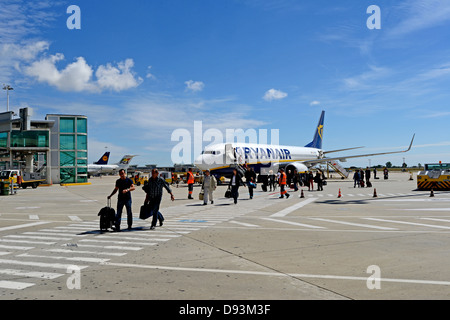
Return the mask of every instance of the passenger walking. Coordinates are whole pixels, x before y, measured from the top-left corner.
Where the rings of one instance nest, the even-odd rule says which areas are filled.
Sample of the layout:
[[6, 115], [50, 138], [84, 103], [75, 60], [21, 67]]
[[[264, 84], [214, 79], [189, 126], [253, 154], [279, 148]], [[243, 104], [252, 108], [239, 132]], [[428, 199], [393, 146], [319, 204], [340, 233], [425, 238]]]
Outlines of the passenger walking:
[[195, 182], [194, 176], [192, 172], [192, 168], [189, 168], [188, 171], [187, 175], [188, 193], [188, 199], [193, 199], [192, 195], [193, 191], [193, 187]]
[[164, 218], [162, 214], [159, 213], [159, 209], [162, 198], [163, 192], [163, 186], [171, 196], [171, 200], [174, 201], [174, 197], [171, 189], [167, 182], [162, 178], [158, 176], [158, 170], [153, 168], [151, 178], [149, 179], [147, 184], [142, 188], [146, 193], [145, 204], [149, 206], [149, 209], [153, 216], [152, 223], [150, 229], [151, 230], [155, 229], [157, 221], [158, 219], [161, 227], [163, 224]]
[[308, 187], [308, 191], [313, 191], [314, 189], [314, 177], [312, 172], [310, 171], [308, 171], [307, 175]]
[[369, 167], [366, 167], [365, 174], [366, 182], [366, 186], [369, 187], [371, 186], [370, 178], [371, 176], [371, 171]]
[[317, 191], [323, 191], [323, 181], [320, 173], [317, 170], [316, 175], [314, 179], [314, 182], [316, 182], [318, 188]]
[[365, 184], [364, 179], [364, 172], [361, 167], [359, 174], [361, 175], [359, 176], [360, 182], [360, 186], [363, 187], [364, 187]]
[[300, 176], [297, 170], [294, 170], [293, 178], [294, 190], [295, 192], [299, 190], [298, 185], [300, 180]]
[[280, 189], [280, 199], [284, 198], [285, 195], [287, 199], [290, 195], [288, 194], [286, 190], [287, 178], [286, 174], [284, 171], [284, 169], [279, 169], [280, 175], [279, 181]]
[[270, 191], [275, 191], [276, 189], [276, 183], [275, 176], [272, 169], [271, 171], [270, 169], [269, 174], [269, 183]]
[[116, 232], [120, 231], [121, 220], [123, 208], [125, 205], [127, 212], [127, 219], [128, 229], [132, 228], [133, 219], [132, 214], [132, 203], [131, 192], [135, 190], [132, 180], [126, 177], [125, 169], [121, 169], [119, 171], [119, 175], [120, 179], [116, 180], [115, 187], [111, 194], [106, 198], [110, 199], [115, 193], [119, 192], [118, 196], [117, 205], [117, 209], [115, 225], [113, 228]]
[[237, 199], [239, 195], [238, 189], [242, 183], [242, 181], [241, 177], [238, 173], [236, 169], [234, 169], [233, 172], [233, 174], [231, 178], [229, 183], [229, 187], [231, 187], [231, 193], [234, 200], [234, 203], [237, 204]]
[[360, 187], [359, 178], [359, 170], [355, 170], [355, 172], [353, 176], [354, 184], [354, 188], [355, 188], [357, 184], [359, 188]]
[[256, 182], [256, 174], [251, 167], [247, 167], [247, 169], [245, 173], [245, 176], [248, 189], [250, 198], [251, 200], [253, 197], [253, 191], [254, 187], [253, 187]]
[[202, 184], [202, 188], [204, 192], [204, 196], [203, 201], [204, 201], [203, 205], [207, 205], [208, 200], [210, 200], [212, 205], [214, 203], [213, 198], [213, 193], [217, 187], [217, 183], [216, 178], [212, 175], [211, 175], [209, 170], [206, 170], [204, 176], [203, 182]]

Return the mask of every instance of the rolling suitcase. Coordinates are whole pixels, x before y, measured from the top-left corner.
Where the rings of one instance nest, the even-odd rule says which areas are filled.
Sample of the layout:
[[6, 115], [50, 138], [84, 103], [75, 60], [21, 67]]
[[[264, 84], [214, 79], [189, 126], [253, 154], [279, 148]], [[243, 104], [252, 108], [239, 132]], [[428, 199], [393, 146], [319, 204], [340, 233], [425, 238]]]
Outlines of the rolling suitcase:
[[116, 219], [115, 216], [115, 211], [111, 206], [111, 201], [109, 198], [107, 201], [107, 206], [101, 209], [98, 215], [99, 217], [100, 215], [100, 230], [102, 231], [106, 231], [114, 225]]

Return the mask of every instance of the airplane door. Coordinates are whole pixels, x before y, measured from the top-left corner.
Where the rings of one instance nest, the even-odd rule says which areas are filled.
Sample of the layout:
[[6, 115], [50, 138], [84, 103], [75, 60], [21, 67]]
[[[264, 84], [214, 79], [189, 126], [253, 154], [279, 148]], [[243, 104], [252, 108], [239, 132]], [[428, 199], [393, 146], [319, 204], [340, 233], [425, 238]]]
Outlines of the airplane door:
[[225, 147], [225, 151], [224, 158], [225, 156], [224, 163], [225, 164], [234, 164], [236, 161], [236, 156], [235, 151], [232, 145], [233, 144], [226, 144]]

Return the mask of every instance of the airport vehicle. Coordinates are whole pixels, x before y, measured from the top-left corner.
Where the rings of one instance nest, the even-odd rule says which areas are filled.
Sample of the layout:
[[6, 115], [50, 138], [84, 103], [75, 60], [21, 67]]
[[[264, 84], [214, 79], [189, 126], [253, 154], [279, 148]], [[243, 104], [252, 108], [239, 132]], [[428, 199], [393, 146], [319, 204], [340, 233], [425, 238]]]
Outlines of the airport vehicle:
[[312, 167], [318, 164], [339, 161], [345, 162], [346, 159], [408, 152], [411, 148], [414, 140], [414, 134], [408, 149], [400, 151], [366, 154], [325, 158], [327, 154], [361, 148], [357, 147], [328, 151], [322, 150], [322, 146], [325, 112], [323, 110], [312, 141], [304, 147], [260, 144], [240, 143], [216, 144], [206, 147], [202, 154], [195, 161], [195, 165], [202, 171], [209, 169], [211, 173], [216, 176], [230, 175], [234, 167], [243, 173], [243, 166], [251, 166], [255, 171], [255, 173], [266, 174], [271, 170], [276, 173], [280, 167], [286, 170], [298, 171], [299, 173], [308, 171]]
[[417, 188], [420, 190], [450, 190], [450, 163], [440, 163], [424, 164], [424, 170], [419, 172], [417, 175]]
[[168, 171], [160, 171], [159, 174], [160, 177], [164, 179], [168, 184], [172, 183], [172, 173]]
[[128, 169], [129, 165], [131, 161], [135, 156], [133, 155], [125, 155], [118, 163], [109, 165], [107, 164], [88, 164], [88, 174], [89, 176], [93, 175], [102, 174], [111, 174], [116, 173], [121, 169]]
[[148, 181], [149, 177], [149, 175], [139, 171], [131, 175], [129, 175], [129, 177], [133, 182], [134, 185], [138, 186], [143, 185]]
[[4, 170], [0, 172], [0, 181], [8, 181], [13, 184], [16, 188], [20, 187], [24, 189], [28, 187], [32, 187], [34, 189], [38, 187], [42, 183], [46, 181], [46, 179], [42, 177], [39, 173], [31, 173], [23, 172], [20, 170]]

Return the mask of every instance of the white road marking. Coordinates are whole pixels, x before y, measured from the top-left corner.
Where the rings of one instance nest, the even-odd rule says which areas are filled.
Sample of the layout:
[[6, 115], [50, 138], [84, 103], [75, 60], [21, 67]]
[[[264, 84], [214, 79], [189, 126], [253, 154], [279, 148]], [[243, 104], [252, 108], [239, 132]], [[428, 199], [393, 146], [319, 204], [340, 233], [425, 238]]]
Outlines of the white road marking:
[[311, 198], [306, 200], [305, 200], [294, 205], [290, 207], [284, 209], [276, 213], [271, 215], [271, 217], [283, 217], [294, 211], [303, 207], [306, 205], [311, 203], [317, 200], [317, 198]]
[[342, 221], [333, 220], [329, 219], [317, 218], [308, 218], [310, 219], [328, 222], [340, 224], [355, 226], [361, 227], [378, 229], [383, 230], [398, 230], [398, 229], [386, 227], [375, 226], [371, 225], [354, 223]]
[[23, 270], [7, 269], [0, 269], [0, 274], [4, 274], [9, 275], [24, 277], [38, 278], [45, 279], [55, 279], [59, 277], [64, 275], [65, 274], [57, 273], [45, 272], [27, 271]]
[[[62, 269], [66, 270], [73, 264], [67, 264], [51, 263], [47, 263], [28, 261], [13, 260], [7, 259], [0, 259], [0, 264], [7, 264], [18, 265], [27, 266], [40, 267], [58, 269]], [[87, 268], [88, 266], [77, 266], [81, 269]]]
[[88, 257], [71, 257], [53, 256], [33, 255], [32, 254], [24, 253], [16, 256], [18, 257], [39, 258], [43, 258], [59, 260], [77, 261], [81, 262], [85, 262], [100, 263], [109, 261], [109, 259], [96, 258]]
[[305, 227], [309, 228], [320, 229], [327, 229], [323, 227], [322, 227], [305, 224], [298, 223], [294, 222], [287, 221], [274, 219], [270, 218], [261, 218], [264, 220], [273, 221], [275, 222], [288, 224], [292, 225]]
[[16, 229], [32, 227], [39, 225], [51, 223], [49, 222], [35, 222], [33, 223], [29, 223], [20, 225], [16, 225], [7, 227], [0, 228], [0, 232], [3, 231], [15, 230]]
[[410, 222], [401, 221], [391, 220], [382, 219], [374, 218], [362, 218], [364, 219], [378, 221], [395, 223], [411, 225], [423, 226], [428, 227], [442, 229], [450, 229], [450, 227], [449, 227], [434, 225], [423, 224]]
[[[217, 269], [195, 268], [171, 267], [164, 266], [142, 265], [137, 264], [115, 263], [107, 262], [101, 264], [105, 265], [130, 268], [152, 269], [191, 272], [225, 273], [230, 274], [242, 274], [249, 275], [270, 276], [287, 277], [306, 278], [328, 279], [339, 280], [357, 280], [367, 282], [370, 276], [357, 277], [353, 276], [323, 275], [317, 274], [310, 274], [292, 273], [288, 274], [284, 273], [268, 272], [237, 270]], [[424, 280], [408, 279], [380, 278], [380, 282], [389, 282], [408, 283], [417, 284], [440, 285], [450, 286], [450, 281], [442, 281]]]
[[16, 290], [22, 290], [29, 287], [33, 286], [36, 284], [19, 282], [9, 281], [2, 281], [4, 280], [0, 281], [0, 288]]
[[231, 223], [236, 224], [248, 227], [254, 227], [259, 228], [260, 226], [247, 223], [238, 222], [236, 221], [229, 221], [229, 223]]
[[127, 254], [128, 253], [114, 252], [102, 252], [88, 251], [80, 250], [60, 249], [48, 249], [44, 251], [59, 253], [72, 253], [76, 252], [78, 254], [92, 254], [110, 256], [123, 256]]

